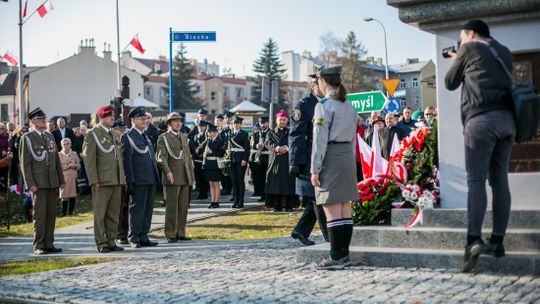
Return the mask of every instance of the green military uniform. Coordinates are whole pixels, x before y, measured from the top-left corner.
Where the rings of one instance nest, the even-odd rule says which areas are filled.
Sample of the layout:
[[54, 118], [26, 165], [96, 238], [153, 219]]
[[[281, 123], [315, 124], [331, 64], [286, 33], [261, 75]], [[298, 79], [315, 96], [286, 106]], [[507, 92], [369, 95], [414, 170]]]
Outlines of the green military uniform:
[[[190, 153], [187, 136], [182, 133], [176, 133], [172, 129], [159, 136], [157, 143], [156, 160], [163, 172], [162, 180], [166, 191], [165, 236], [169, 239], [185, 238], [185, 230], [189, 200], [189, 186], [195, 179], [193, 164]], [[165, 177], [170, 171], [173, 175], [174, 181], [172, 183]]]
[[20, 142], [20, 151], [21, 169], [26, 187], [37, 187], [38, 191], [32, 193], [33, 213], [34, 211], [33, 222], [34, 225], [33, 230], [34, 239], [33, 244], [34, 250], [41, 249], [45, 250], [53, 248], [55, 223], [56, 217], [56, 204], [58, 200], [58, 188], [65, 184], [62, 167], [53, 135], [45, 131], [40, 133], [36, 130], [22, 135]]
[[121, 147], [120, 135], [116, 130], [108, 129], [100, 124], [88, 131], [85, 137], [82, 154], [90, 186], [99, 182], [99, 190], [92, 189], [92, 200], [94, 216], [94, 234], [97, 248], [114, 247], [118, 229], [118, 225], [121, 201], [121, 196], [122, 186], [126, 184]]

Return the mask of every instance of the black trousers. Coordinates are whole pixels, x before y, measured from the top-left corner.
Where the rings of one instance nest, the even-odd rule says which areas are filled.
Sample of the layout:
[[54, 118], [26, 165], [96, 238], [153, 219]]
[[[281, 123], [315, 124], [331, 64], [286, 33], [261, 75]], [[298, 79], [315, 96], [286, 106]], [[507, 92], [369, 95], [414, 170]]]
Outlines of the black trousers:
[[149, 241], [148, 233], [150, 229], [153, 211], [153, 205], [156, 189], [156, 185], [140, 185], [134, 187], [131, 201], [129, 205], [129, 234], [128, 238], [130, 242], [138, 243], [142, 242]]
[[[230, 170], [229, 171], [229, 175], [224, 175], [222, 174], [221, 182], [222, 188], [222, 192], [225, 194], [230, 194], [233, 189], [232, 184], [232, 180]], [[230, 166], [230, 164], [227, 165]]]
[[260, 194], [264, 199], [265, 193], [266, 175], [268, 168], [268, 163], [257, 163], [257, 170], [258, 178], [257, 178], [259, 185]]
[[128, 220], [129, 214], [129, 196], [126, 191], [125, 186], [122, 186], [121, 201], [119, 219], [118, 232], [117, 239], [127, 239], [129, 228], [129, 224]]
[[303, 202], [305, 205], [304, 211], [296, 226], [293, 230], [307, 238], [309, 237], [314, 227], [316, 221], [318, 221], [320, 229], [323, 235], [324, 239], [328, 242], [328, 236], [326, 216], [322, 207], [323, 206], [317, 206], [314, 198], [304, 197]]
[[259, 177], [258, 172], [257, 163], [255, 162], [249, 162], [249, 166], [251, 174], [252, 182], [253, 182], [254, 190], [253, 196], [260, 196], [262, 193], [260, 189]]
[[230, 175], [232, 180], [233, 192], [234, 202], [238, 203], [239, 202], [244, 202], [245, 187], [245, 183], [244, 178], [245, 178], [246, 166], [241, 166], [241, 163], [231, 163]]
[[208, 195], [208, 191], [209, 185], [205, 178], [204, 170], [202, 167], [202, 163], [198, 162], [194, 162], [194, 170], [196, 182], [197, 186], [199, 190], [199, 197], [207, 197]]

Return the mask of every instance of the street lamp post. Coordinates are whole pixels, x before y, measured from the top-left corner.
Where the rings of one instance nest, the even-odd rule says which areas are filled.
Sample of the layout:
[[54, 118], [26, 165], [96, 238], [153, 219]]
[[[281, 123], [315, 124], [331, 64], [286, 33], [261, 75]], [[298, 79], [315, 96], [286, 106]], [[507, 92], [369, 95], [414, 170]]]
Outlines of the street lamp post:
[[386, 61], [385, 68], [385, 75], [386, 79], [389, 79], [388, 59], [387, 44], [386, 31], [384, 26], [383, 23], [376, 19], [369, 17], [367, 17], [363, 20], [367, 22], [374, 21], [380, 24], [382, 27], [384, 35], [385, 54], [385, 63]]

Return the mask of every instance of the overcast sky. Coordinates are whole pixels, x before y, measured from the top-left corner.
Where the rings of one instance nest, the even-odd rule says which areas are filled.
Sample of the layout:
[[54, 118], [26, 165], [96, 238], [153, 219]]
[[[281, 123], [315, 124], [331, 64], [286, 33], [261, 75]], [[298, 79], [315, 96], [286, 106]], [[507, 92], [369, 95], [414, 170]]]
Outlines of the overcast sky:
[[[352, 29], [368, 51], [368, 56], [384, 57], [384, 40], [381, 26], [374, 22], [364, 22], [362, 18], [369, 16], [378, 19], [385, 25], [388, 39], [388, 54], [390, 64], [404, 62], [406, 58], [434, 59], [434, 36], [400, 22], [397, 9], [387, 5], [385, 0], [208, 0], [120, 0], [120, 36], [122, 49], [137, 32], [146, 53], [142, 56], [131, 48], [136, 57], [154, 58], [161, 54], [168, 55], [168, 32], [170, 27], [178, 31], [217, 31], [217, 43], [187, 44], [188, 56], [201, 61], [205, 58], [220, 65], [221, 73], [226, 66], [239, 76], [252, 75], [252, 63], [257, 57], [265, 41], [270, 37], [277, 41], [280, 51], [291, 50], [300, 53], [306, 49], [315, 55], [321, 50], [319, 36], [330, 31], [342, 38]], [[24, 63], [30, 66], [47, 65], [75, 54], [81, 39], [94, 37], [98, 52], [102, 52], [104, 42], [110, 43], [116, 53], [116, 33], [115, 0], [76, 1], [72, 0], [52, 0], [54, 10], [43, 18], [36, 14], [24, 25]], [[18, 1], [0, 2], [0, 55], [8, 50], [18, 57]], [[35, 10], [43, 0], [29, 0], [28, 12]]]

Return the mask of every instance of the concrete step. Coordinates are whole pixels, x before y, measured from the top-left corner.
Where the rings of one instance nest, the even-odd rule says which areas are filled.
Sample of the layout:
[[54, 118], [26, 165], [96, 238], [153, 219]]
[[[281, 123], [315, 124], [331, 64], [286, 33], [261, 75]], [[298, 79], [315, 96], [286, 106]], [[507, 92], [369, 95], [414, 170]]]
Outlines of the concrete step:
[[[467, 225], [467, 212], [465, 208], [461, 209], [447, 209], [437, 208], [439, 209], [424, 210], [424, 227], [442, 227], [465, 228]], [[523, 228], [540, 229], [540, 210], [511, 210], [508, 228]], [[410, 222], [414, 214], [414, 209], [392, 209], [391, 225], [403, 227]], [[484, 222], [484, 227], [491, 229], [492, 227], [492, 214], [491, 210], [487, 210]]]
[[[398, 267], [413, 268], [448, 269], [460, 270], [463, 263], [463, 250], [414, 249], [406, 248], [369, 247], [351, 246], [350, 253], [351, 260], [354, 265], [363, 265], [377, 267], [387, 267], [394, 268]], [[507, 252], [506, 256], [498, 259], [491, 256], [481, 255], [473, 272], [484, 272], [489, 271], [500, 272], [507, 274], [525, 274], [540, 275], [540, 253], [520, 252]], [[318, 245], [298, 248], [296, 257], [298, 263], [317, 263], [322, 258], [328, 254], [329, 245], [326, 243]]]
[[[446, 249], [455, 250], [463, 250], [466, 240], [466, 228], [426, 227], [415, 227], [410, 229], [406, 229], [402, 227], [384, 226], [362, 226], [358, 227], [354, 227], [354, 231], [351, 244], [356, 246], [373, 247], [414, 248]], [[505, 250], [510, 251], [535, 252], [540, 254], [540, 229], [509, 229], [504, 240]], [[486, 229], [483, 234], [486, 240], [490, 235], [490, 230]]]

